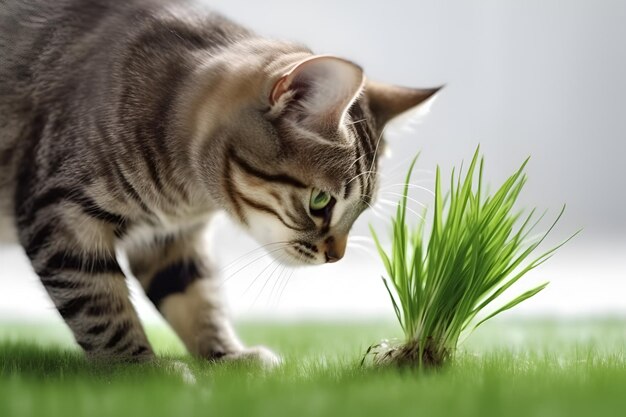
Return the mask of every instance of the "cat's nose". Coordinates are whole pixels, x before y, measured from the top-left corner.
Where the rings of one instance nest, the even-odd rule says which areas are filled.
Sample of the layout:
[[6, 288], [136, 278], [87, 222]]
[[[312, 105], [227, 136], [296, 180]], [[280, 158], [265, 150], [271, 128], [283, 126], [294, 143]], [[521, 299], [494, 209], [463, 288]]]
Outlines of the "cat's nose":
[[347, 244], [347, 235], [338, 235], [336, 236], [330, 236], [324, 241], [325, 245], [325, 258], [327, 263], [333, 263], [338, 261], [344, 256]]

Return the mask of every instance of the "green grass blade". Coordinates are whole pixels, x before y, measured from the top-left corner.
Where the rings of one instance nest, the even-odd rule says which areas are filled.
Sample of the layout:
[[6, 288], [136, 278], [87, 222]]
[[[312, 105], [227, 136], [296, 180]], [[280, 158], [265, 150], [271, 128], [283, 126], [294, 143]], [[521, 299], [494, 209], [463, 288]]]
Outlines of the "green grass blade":
[[524, 301], [534, 296], [540, 292], [548, 286], [550, 282], [547, 282], [527, 291], [487, 316], [478, 322], [474, 327], [474, 329], [478, 328], [482, 324], [492, 318], [503, 312], [512, 308]]

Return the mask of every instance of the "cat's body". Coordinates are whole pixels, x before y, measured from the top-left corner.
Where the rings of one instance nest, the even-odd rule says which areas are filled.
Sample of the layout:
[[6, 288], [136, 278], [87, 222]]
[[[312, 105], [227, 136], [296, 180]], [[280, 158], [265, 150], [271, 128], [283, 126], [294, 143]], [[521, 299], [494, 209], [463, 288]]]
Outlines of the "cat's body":
[[336, 261], [344, 254], [346, 237], [355, 218], [367, 207], [375, 192], [379, 141], [385, 121], [428, 98], [435, 90], [410, 90], [365, 83], [361, 70], [352, 63], [332, 57], [317, 57], [300, 45], [267, 40], [192, 2], [141, 0], [120, 2], [103, 0], [9, 0], [0, 5], [0, 239], [20, 241], [46, 289], [79, 343], [89, 355], [128, 358], [152, 357], [152, 351], [128, 297], [124, 276], [116, 260], [116, 250], [125, 250], [134, 275], [192, 353], [209, 359], [254, 357], [269, 363], [275, 358], [265, 349], [244, 349], [223, 314], [210, 265], [204, 254], [202, 232], [214, 211], [225, 210], [285, 262], [313, 264]]

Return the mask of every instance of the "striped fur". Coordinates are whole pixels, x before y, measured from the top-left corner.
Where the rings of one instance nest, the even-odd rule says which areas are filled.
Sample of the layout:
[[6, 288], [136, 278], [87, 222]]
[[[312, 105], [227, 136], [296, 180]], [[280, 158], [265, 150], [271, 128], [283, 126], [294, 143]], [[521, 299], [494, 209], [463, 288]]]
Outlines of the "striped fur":
[[[272, 364], [277, 358], [263, 348], [246, 349], [238, 340], [225, 315], [209, 260], [205, 257], [200, 233], [213, 213], [224, 209], [262, 243], [286, 242], [278, 257], [285, 263], [319, 264], [331, 260], [329, 248], [347, 235], [354, 221], [375, 197], [382, 130], [390, 114], [372, 112], [394, 98], [378, 88], [363, 86], [361, 68], [336, 58], [318, 58], [310, 65], [312, 53], [300, 45], [264, 39], [191, 1], [134, 0], [121, 2], [104, 0], [8, 0], [0, 4], [0, 210], [0, 239], [18, 239], [57, 308], [88, 356], [140, 360], [154, 356], [129, 298], [124, 275], [115, 256], [117, 250], [126, 251], [134, 275], [192, 353], [210, 359], [255, 359]], [[350, 81], [335, 98], [315, 91], [336, 70], [344, 73], [333, 82]], [[309, 199], [314, 188], [331, 192], [333, 202], [318, 214], [309, 210]], [[396, 109], [394, 115], [420, 102], [410, 100]]]

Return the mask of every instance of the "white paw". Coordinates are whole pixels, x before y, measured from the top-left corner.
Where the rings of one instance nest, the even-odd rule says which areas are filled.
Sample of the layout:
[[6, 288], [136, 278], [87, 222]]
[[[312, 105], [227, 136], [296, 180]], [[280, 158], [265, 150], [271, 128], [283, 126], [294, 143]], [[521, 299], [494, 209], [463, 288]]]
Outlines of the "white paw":
[[189, 369], [188, 365], [180, 361], [174, 360], [165, 360], [164, 367], [168, 374], [172, 375], [179, 378], [182, 382], [188, 385], [193, 385], [196, 383], [196, 379], [194, 375], [190, 369]]
[[255, 346], [257, 347], [246, 348], [240, 351], [223, 356], [221, 359], [227, 361], [239, 362], [261, 367], [264, 369], [271, 369], [279, 366], [282, 362], [281, 358], [270, 350], [261, 346]]

